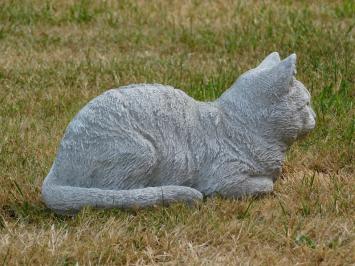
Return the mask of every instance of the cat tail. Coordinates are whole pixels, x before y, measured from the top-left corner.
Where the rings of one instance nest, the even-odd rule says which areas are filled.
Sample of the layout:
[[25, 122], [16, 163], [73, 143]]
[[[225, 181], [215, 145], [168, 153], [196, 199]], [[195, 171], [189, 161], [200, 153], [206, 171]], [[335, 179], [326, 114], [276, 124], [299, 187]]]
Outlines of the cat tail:
[[199, 200], [201, 200], [203, 196], [200, 192], [192, 188], [183, 186], [171, 186], [149, 187], [140, 189], [124, 190], [107, 190], [95, 188], [88, 188], [60, 185], [54, 184], [51, 179], [52, 170], [50, 172], [43, 184], [42, 189], [42, 196], [45, 203], [48, 207], [58, 214], [67, 215], [73, 215], [80, 211], [82, 208], [88, 206], [96, 208], [120, 208], [124, 209], [133, 208], [142, 208], [157, 205], [168, 205], [175, 202], [183, 202], [188, 204], [192, 204]]

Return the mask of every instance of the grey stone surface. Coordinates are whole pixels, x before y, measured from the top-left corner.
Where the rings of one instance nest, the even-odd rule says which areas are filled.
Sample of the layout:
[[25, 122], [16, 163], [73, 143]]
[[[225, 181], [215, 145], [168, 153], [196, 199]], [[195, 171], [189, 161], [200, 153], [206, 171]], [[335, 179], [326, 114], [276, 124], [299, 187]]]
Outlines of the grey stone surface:
[[255, 196], [273, 191], [273, 183], [278, 176], [288, 147], [298, 138], [312, 130], [315, 125], [315, 114], [310, 105], [310, 94], [301, 82], [295, 79], [296, 55], [293, 54], [281, 61], [278, 53], [274, 52], [265, 58], [259, 66], [246, 72], [218, 99], [212, 102], [199, 102], [190, 97], [182, 91], [169, 86], [154, 84], [137, 84], [110, 90], [90, 101], [73, 119], [68, 126], [51, 169], [43, 184], [42, 191], [43, 200], [49, 208], [60, 214], [74, 214], [86, 205], [101, 208], [126, 208], [143, 207], [180, 201], [191, 203], [205, 196], [219, 195], [231, 198], [240, 198], [244, 196]]

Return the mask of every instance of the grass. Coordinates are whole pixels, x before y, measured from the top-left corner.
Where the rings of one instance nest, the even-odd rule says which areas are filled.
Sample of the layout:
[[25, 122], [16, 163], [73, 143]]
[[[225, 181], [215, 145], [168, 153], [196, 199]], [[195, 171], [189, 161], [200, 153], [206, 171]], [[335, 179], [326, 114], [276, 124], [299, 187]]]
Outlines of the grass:
[[[1, 265], [25, 264], [69, 265], [76, 264], [190, 264], [234, 265], [238, 264], [275, 265], [305, 264], [310, 265], [353, 265], [355, 261], [354, 162], [354, 79], [355, 75], [354, 56], [354, 22], [355, 6], [353, 1], [216, 1], [38, 1], [5, 1], [0, 2], [0, 260]], [[304, 82], [311, 92], [318, 117], [316, 130], [306, 139], [295, 144], [288, 153], [282, 175], [276, 186], [274, 194], [258, 200], [248, 199], [237, 201], [210, 199], [191, 209], [181, 205], [126, 212], [118, 210], [104, 211], [85, 209], [77, 217], [67, 218], [56, 216], [45, 207], [41, 200], [40, 187], [49, 169], [66, 126], [75, 114], [91, 99], [109, 88], [140, 82], [169, 84], [182, 89], [195, 98], [201, 100], [215, 99], [243, 72], [254, 66], [271, 51], [279, 51], [283, 57], [295, 51], [298, 56], [298, 79]]]

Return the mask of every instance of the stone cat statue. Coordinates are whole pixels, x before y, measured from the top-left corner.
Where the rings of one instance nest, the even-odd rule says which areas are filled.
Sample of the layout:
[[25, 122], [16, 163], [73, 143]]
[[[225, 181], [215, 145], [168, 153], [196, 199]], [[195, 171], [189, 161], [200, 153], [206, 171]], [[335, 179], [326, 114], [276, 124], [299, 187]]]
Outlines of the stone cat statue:
[[190, 97], [182, 91], [169, 86], [154, 84], [137, 84], [109, 90], [91, 101], [76, 115], [67, 128], [52, 167], [43, 184], [42, 194], [45, 204], [55, 212], [61, 214], [74, 214], [85, 206], [101, 208], [137, 208], [176, 202], [192, 203], [206, 196], [220, 195], [229, 198], [240, 198], [246, 196], [255, 196], [273, 191], [273, 183], [279, 175], [287, 148], [299, 137], [311, 131], [315, 126], [315, 114], [310, 105], [310, 94], [301, 82], [295, 79], [296, 55], [292, 54], [284, 60], [280, 60], [279, 54], [275, 51], [265, 58], [257, 67], [246, 72], [218, 99], [212, 102], [199, 102]]

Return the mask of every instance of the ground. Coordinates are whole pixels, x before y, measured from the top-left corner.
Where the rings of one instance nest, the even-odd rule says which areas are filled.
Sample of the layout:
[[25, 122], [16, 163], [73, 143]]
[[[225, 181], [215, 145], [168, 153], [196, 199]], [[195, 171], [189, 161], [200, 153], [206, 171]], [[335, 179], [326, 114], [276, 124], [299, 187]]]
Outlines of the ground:
[[[354, 55], [354, 22], [355, 6], [354, 1], [204, 1], [200, 0], [150, 1], [12, 1], [2, 0], [0, 4], [0, 246], [0, 261], [3, 265], [26, 264], [44, 265], [103, 264], [241, 265], [355, 265], [354, 147], [354, 80], [355, 76]], [[40, 189], [43, 180], [50, 168], [65, 127], [73, 117], [89, 100], [110, 88], [141, 82], [169, 84], [181, 89], [198, 100], [213, 100], [226, 90], [239, 75], [257, 64], [261, 59], [272, 51], [279, 51], [282, 57], [296, 51], [298, 58], [298, 77], [310, 90], [317, 115], [317, 127], [307, 138], [294, 144], [288, 153], [281, 177], [276, 183], [274, 194], [262, 198], [236, 201], [219, 199], [209, 199], [194, 208], [179, 205], [132, 211], [100, 211], [85, 208], [78, 216], [66, 218], [54, 215], [41, 201]]]

